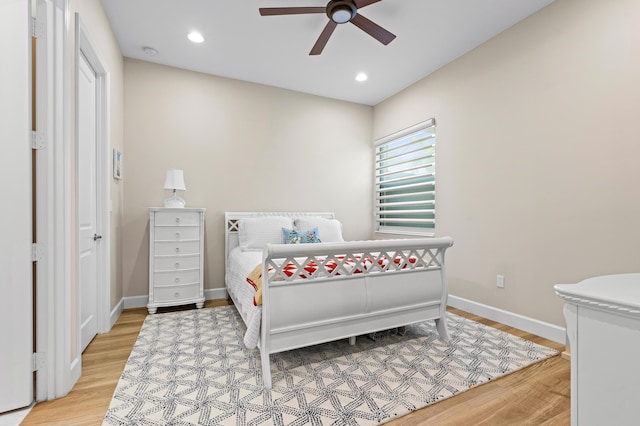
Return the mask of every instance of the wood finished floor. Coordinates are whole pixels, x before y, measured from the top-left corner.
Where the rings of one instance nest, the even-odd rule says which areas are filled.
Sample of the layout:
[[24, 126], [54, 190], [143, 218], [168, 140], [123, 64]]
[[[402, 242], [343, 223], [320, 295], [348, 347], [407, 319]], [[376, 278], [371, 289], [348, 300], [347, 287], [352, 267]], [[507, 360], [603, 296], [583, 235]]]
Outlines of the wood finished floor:
[[[472, 425], [570, 425], [570, 363], [558, 355], [499, 379], [479, 386], [456, 396], [429, 406], [387, 423], [392, 426], [437, 425], [465, 426]], [[109, 333], [96, 336], [82, 355], [82, 376], [67, 396], [55, 400], [38, 403], [20, 425], [48, 425], [81, 426], [100, 425], [110, 403], [111, 398], [147, 313], [145, 308], [125, 310]], [[455, 309], [448, 309], [452, 312], [512, 334], [558, 350], [565, 349], [562, 345], [492, 321]], [[221, 306], [228, 304], [224, 299], [205, 302], [205, 307]]]

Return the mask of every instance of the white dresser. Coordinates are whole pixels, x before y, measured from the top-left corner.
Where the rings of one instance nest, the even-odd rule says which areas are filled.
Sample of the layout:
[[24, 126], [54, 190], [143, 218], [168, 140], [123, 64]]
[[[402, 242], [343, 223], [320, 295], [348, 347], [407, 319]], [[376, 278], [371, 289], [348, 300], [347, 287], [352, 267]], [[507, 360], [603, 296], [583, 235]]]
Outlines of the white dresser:
[[147, 306], [150, 314], [155, 313], [158, 307], [182, 305], [195, 303], [198, 308], [202, 308], [205, 300], [203, 289], [204, 241], [204, 208], [149, 208], [150, 221], [149, 274], [149, 301]]
[[575, 426], [604, 425], [614, 425], [619, 426], [640, 424], [640, 391], [638, 387], [640, 380], [640, 273], [603, 276], [587, 279], [576, 284], [559, 284], [554, 287], [557, 294], [565, 301], [564, 314], [567, 324], [567, 332], [571, 353], [571, 424]]

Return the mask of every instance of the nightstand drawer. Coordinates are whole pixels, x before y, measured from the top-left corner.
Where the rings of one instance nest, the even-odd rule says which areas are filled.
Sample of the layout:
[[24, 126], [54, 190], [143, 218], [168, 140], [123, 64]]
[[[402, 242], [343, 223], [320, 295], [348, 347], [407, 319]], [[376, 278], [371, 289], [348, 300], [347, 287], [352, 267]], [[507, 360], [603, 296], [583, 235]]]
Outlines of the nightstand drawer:
[[155, 242], [154, 247], [155, 255], [181, 255], [200, 254], [200, 241], [183, 241], [181, 242]]
[[199, 298], [200, 292], [200, 284], [193, 284], [195, 285], [182, 286], [155, 287], [153, 297], [155, 303], [170, 302], [178, 302], [184, 300]]
[[157, 227], [155, 230], [155, 241], [171, 241], [194, 240], [199, 240], [200, 236], [200, 228], [197, 226], [186, 226], [182, 227], [173, 226], [169, 227]]
[[200, 224], [200, 214], [197, 212], [173, 212], [157, 212], [155, 216], [155, 222], [157, 226], [192, 226]]
[[186, 269], [196, 269], [200, 267], [200, 256], [197, 254], [194, 255], [186, 256], [175, 257], [177, 256], [159, 257], [155, 257], [155, 271], [176, 271]]
[[199, 281], [200, 273], [199, 269], [195, 269], [191, 270], [186, 270], [175, 272], [172, 271], [168, 272], [154, 272], [154, 281], [156, 286], [173, 286], [191, 284], [198, 283]]

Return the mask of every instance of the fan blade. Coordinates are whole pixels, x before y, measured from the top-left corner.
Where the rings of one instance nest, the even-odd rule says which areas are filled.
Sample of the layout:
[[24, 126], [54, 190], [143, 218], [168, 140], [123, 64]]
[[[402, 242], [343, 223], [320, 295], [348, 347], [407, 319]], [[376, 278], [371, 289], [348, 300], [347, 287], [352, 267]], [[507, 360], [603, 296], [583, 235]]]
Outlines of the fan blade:
[[329, 20], [327, 24], [318, 38], [312, 49], [308, 55], [317, 55], [321, 54], [329, 39], [338, 24], [331, 20]]
[[388, 45], [396, 36], [372, 21], [357, 13], [354, 18], [349, 21], [383, 44]]
[[264, 16], [287, 15], [296, 14], [326, 13], [326, 7], [275, 7], [271, 8], [259, 8], [260, 15]]
[[354, 0], [354, 3], [358, 9], [362, 8], [371, 4], [378, 2], [382, 0]]

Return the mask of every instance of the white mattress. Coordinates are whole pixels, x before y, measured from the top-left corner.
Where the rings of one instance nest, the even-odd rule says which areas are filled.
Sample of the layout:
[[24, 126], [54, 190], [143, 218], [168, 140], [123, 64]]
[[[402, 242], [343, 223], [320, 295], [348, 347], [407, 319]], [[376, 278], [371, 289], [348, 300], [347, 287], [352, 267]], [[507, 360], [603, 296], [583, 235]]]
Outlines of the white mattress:
[[247, 277], [256, 266], [262, 262], [262, 251], [242, 251], [239, 247], [235, 247], [229, 254], [227, 262], [226, 279], [227, 290], [230, 294], [247, 327], [247, 330], [244, 337], [244, 343], [247, 348], [251, 349], [256, 347], [258, 343], [260, 335], [261, 312], [262, 310], [261, 306], [254, 306], [253, 301], [255, 290], [246, 280]]

